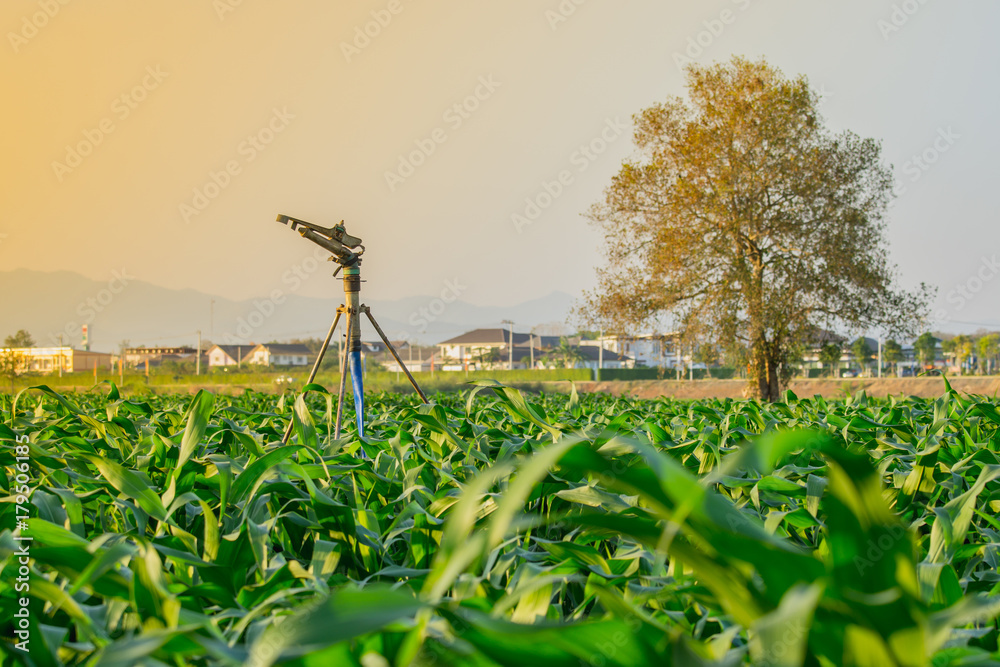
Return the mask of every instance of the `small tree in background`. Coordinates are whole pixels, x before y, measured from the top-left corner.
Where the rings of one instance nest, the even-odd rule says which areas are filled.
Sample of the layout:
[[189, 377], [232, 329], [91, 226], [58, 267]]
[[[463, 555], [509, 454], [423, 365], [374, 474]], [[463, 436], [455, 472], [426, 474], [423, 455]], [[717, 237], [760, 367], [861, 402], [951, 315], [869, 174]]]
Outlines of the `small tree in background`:
[[0, 376], [9, 380], [12, 394], [16, 378], [24, 372], [27, 360], [27, 356], [13, 349], [7, 349], [0, 352]]
[[474, 355], [474, 359], [483, 369], [492, 370], [503, 360], [499, 348], [492, 347], [478, 350]]
[[953, 353], [955, 357], [956, 363], [960, 369], [960, 373], [964, 374], [966, 362], [973, 356], [975, 346], [971, 337], [963, 334], [953, 338], [954, 349]]
[[888, 339], [883, 346], [883, 362], [893, 365], [898, 375], [898, 364], [904, 360], [904, 354], [902, 346], [898, 342], [893, 339]]
[[718, 364], [720, 356], [719, 352], [716, 346], [710, 343], [701, 343], [695, 348], [693, 358], [694, 363], [705, 364], [706, 368], [706, 377], [712, 378], [711, 374], [710, 367]]
[[982, 336], [978, 341], [976, 345], [979, 359], [979, 364], [980, 372], [984, 374], [988, 373], [992, 371], [992, 364], [995, 359], [1000, 353], [1000, 335], [996, 334], [990, 334]]
[[936, 359], [936, 350], [939, 339], [935, 338], [931, 333], [925, 332], [916, 339], [913, 345], [918, 361], [925, 367], [933, 364]]
[[8, 335], [5, 339], [4, 346], [11, 348], [29, 348], [34, 347], [36, 343], [30, 333], [27, 330], [21, 329], [12, 335]]
[[558, 347], [554, 348], [550, 351], [542, 358], [543, 362], [551, 364], [554, 366], [559, 365], [567, 369], [574, 368], [578, 362], [584, 359], [582, 353], [575, 347], [571, 345], [567, 337], [560, 337], [560, 343]]
[[862, 372], [867, 369], [867, 365], [873, 355], [873, 351], [864, 337], [860, 337], [852, 343], [850, 348], [852, 353]]
[[964, 374], [964, 368], [965, 362], [973, 355], [973, 340], [968, 336], [963, 334], [955, 337], [949, 340], [942, 341], [942, 350], [946, 357], [950, 357], [952, 365], [958, 368], [959, 374]]
[[952, 365], [956, 365], [955, 356], [955, 351], [956, 345], [953, 339], [947, 339], [941, 341], [942, 352], [946, 360], [949, 360]]
[[822, 367], [828, 370], [826, 374], [832, 376], [832, 372], [841, 359], [842, 353], [842, 347], [840, 343], [836, 342], [828, 342], [820, 348], [818, 357]]

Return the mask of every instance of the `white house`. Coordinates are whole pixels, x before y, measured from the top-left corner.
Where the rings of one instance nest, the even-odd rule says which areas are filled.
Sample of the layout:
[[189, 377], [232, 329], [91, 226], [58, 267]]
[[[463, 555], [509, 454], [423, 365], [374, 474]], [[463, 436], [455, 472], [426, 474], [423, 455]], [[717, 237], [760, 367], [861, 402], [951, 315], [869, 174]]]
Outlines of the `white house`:
[[245, 345], [214, 345], [207, 351], [208, 359], [208, 365], [211, 367], [220, 367], [237, 366], [246, 361], [249, 353], [258, 346], [253, 343]]
[[9, 355], [14, 356], [17, 361], [17, 372], [32, 372], [44, 374], [66, 372], [86, 371], [103, 368], [112, 368], [112, 357], [111, 353], [104, 353], [65, 347], [0, 348], [0, 355], [5, 356]]
[[[559, 356], [558, 349], [563, 343], [563, 338], [556, 336], [542, 336], [533, 334], [512, 332], [506, 329], [497, 328], [493, 329], [477, 329], [437, 344], [439, 354], [435, 355], [441, 370], [488, 370], [505, 368], [526, 369], [532, 367], [532, 361], [535, 368], [563, 368], [565, 363]], [[598, 341], [580, 341], [577, 336], [565, 339], [569, 345], [581, 358], [573, 364], [575, 368], [598, 368], [603, 355], [603, 368], [629, 368], [634, 366], [634, 360], [627, 355], [606, 347], [602, 356]]]
[[304, 366], [309, 364], [311, 354], [308, 348], [303, 344], [286, 344], [270, 343], [257, 345], [249, 352], [244, 360], [246, 363], [270, 366]]
[[[675, 367], [684, 365], [683, 355], [679, 353], [676, 347], [676, 334], [637, 336], [613, 335], [609, 334], [594, 340], [580, 340], [580, 346], [602, 347], [606, 350], [621, 356], [630, 358], [632, 365], [622, 367]], [[615, 366], [605, 365], [604, 368], [614, 368]], [[607, 353], [604, 360], [607, 361]]]

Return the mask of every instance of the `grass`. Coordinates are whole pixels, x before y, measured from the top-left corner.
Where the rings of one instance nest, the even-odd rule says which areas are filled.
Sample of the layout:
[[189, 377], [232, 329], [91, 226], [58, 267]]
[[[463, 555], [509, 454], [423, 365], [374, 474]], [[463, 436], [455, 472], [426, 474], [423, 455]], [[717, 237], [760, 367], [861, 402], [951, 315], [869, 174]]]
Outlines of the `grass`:
[[[368, 437], [331, 438], [334, 398], [317, 384], [303, 393], [125, 397], [111, 384], [109, 393], [64, 396], [44, 387], [2, 398], [0, 482], [8, 501], [0, 505], [0, 634], [10, 642], [19, 597], [14, 576], [18, 534], [30, 535], [30, 654], [5, 643], [1, 665], [721, 665], [995, 665], [998, 655], [997, 557], [1000, 544], [1000, 418], [995, 401], [949, 391], [937, 399], [798, 399], [766, 406], [744, 400], [642, 401], [597, 395], [526, 395], [485, 380], [471, 392], [435, 395], [426, 407], [410, 396], [385, 393], [370, 396]], [[14, 531], [18, 494], [14, 442], [28, 436], [31, 517], [26, 530]], [[295, 435], [285, 448], [278, 442], [290, 419]]]

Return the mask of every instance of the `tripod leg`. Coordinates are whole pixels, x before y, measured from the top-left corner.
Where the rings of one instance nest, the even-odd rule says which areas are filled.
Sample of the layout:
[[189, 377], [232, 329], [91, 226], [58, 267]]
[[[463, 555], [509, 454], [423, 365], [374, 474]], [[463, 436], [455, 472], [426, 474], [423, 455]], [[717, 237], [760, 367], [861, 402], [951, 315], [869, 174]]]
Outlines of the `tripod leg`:
[[[342, 423], [344, 398], [346, 390], [346, 382], [348, 373], [347, 362], [347, 355], [345, 349], [345, 357], [342, 364], [339, 390], [335, 432], [335, 438], [340, 438]], [[346, 330], [351, 332], [351, 327], [356, 314], [352, 313], [348, 308], [346, 320]]]
[[[339, 308], [325, 339], [319, 351], [306, 383], [307, 385], [312, 383], [317, 373], [333, 335], [341, 317], [341, 312]], [[282, 445], [286, 444], [293, 428], [294, 418], [290, 420], [282, 439]]]
[[369, 307], [364, 307], [363, 310], [367, 316], [396, 361], [398, 365], [402, 368], [408, 379], [424, 403], [430, 403], [418, 385], [413, 377], [400, 358], [397, 352], [380, 327], [370, 312]]

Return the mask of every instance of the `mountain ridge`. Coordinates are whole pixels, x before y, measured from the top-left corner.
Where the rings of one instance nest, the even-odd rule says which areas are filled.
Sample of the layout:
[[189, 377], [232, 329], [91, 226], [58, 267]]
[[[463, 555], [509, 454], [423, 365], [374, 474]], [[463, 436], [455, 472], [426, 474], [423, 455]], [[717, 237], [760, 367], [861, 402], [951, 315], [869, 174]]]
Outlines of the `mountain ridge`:
[[[89, 325], [91, 349], [110, 352], [127, 339], [131, 345], [195, 345], [199, 328], [204, 342], [239, 344], [324, 336], [340, 300], [304, 296], [277, 289], [268, 294], [238, 301], [191, 288], [168, 288], [140, 280], [122, 270], [113, 272], [109, 280], [95, 280], [70, 271], [38, 271], [18, 269], [0, 272], [0, 335], [10, 335], [20, 328], [30, 331], [39, 346], [64, 344], [80, 346], [82, 324]], [[455, 290], [436, 296], [410, 296], [389, 300], [366, 301], [380, 325], [390, 339], [405, 339], [424, 344], [435, 343], [471, 329], [501, 326], [501, 320], [514, 320], [515, 330], [526, 331], [536, 325], [566, 322], [574, 297], [559, 290], [509, 307], [484, 306], [462, 301]], [[365, 322], [362, 336], [367, 340], [377, 339], [377, 333]]]

